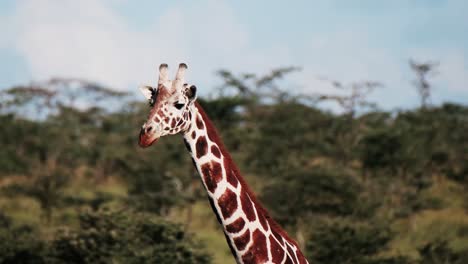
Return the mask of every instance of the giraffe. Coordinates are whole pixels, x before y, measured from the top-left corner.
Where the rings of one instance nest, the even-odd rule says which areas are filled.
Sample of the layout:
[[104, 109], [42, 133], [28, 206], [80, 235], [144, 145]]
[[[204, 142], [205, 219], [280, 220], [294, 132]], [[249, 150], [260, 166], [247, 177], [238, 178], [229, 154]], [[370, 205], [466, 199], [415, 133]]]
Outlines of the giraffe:
[[271, 218], [266, 210], [260, 204], [241, 175], [233, 160], [223, 144], [214, 126], [196, 99], [197, 88], [193, 85], [186, 84], [184, 78], [187, 65], [181, 62], [174, 81], [168, 79], [168, 64], [160, 64], [158, 87], [146, 86], [139, 87], [141, 91], [150, 104], [151, 108], [147, 121], [142, 126], [139, 137], [139, 146], [148, 148], [160, 138], [167, 135], [183, 134], [184, 143], [200, 176], [208, 196], [209, 201], [218, 221], [222, 226], [228, 244], [237, 262], [246, 264], [255, 263], [308, 263], [295, 241], [291, 239], [283, 229]]

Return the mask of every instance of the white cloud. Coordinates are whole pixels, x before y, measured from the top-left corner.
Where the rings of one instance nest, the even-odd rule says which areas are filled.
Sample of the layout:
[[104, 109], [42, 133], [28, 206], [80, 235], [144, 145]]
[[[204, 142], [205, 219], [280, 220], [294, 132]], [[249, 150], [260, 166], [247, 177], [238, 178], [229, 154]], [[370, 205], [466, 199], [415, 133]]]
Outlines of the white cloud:
[[407, 93], [408, 85], [407, 79], [404, 76], [405, 67], [400, 58], [393, 56], [390, 50], [380, 46], [372, 45], [373, 41], [371, 36], [366, 32], [350, 30], [310, 36], [311, 40], [308, 45], [307, 50], [303, 57], [304, 74], [300, 76], [300, 82], [304, 92], [308, 93], [343, 94], [342, 90], [334, 89], [330, 83], [319, 79], [322, 78], [340, 82], [344, 85], [365, 81], [377, 81], [383, 83], [384, 87], [377, 89], [368, 99], [376, 101], [385, 108], [403, 104], [406, 105], [411, 101], [411, 93]]
[[[420, 54], [423, 59], [441, 60], [440, 75], [437, 80], [443, 86], [458, 92], [467, 88], [468, 66], [462, 50], [448, 52], [443, 49], [398, 51], [398, 41], [378, 44], [379, 34], [358, 23], [319, 32], [305, 32], [301, 39], [287, 39], [259, 47], [255, 42], [257, 37], [249, 34], [248, 21], [240, 21], [238, 16], [226, 1], [206, 0], [171, 4], [169, 8], [154, 16], [143, 29], [131, 27], [128, 19], [116, 11], [116, 2], [105, 0], [62, 0], [24, 0], [17, 3], [16, 12], [8, 17], [0, 17], [0, 29], [3, 36], [0, 40], [0, 48], [7, 46], [15, 49], [24, 59], [29, 68], [31, 79], [41, 80], [56, 76], [85, 78], [107, 84], [119, 89], [127, 89], [142, 83], [155, 83], [158, 63], [167, 62], [173, 70], [178, 62], [184, 61], [189, 64], [188, 80], [197, 84], [203, 94], [217, 83], [214, 72], [222, 67], [236, 72], [265, 72], [273, 67], [294, 65], [303, 67], [303, 71], [290, 78], [305, 92], [330, 92], [330, 86], [318, 80], [316, 76], [324, 76], [347, 83], [365, 80], [381, 81], [387, 86], [372, 97], [387, 108], [415, 103], [417, 95], [409, 84], [412, 77], [406, 62], [411, 56]], [[396, 27], [388, 34], [394, 34], [409, 24], [405, 21], [395, 21]], [[451, 0], [451, 6], [463, 5], [461, 0]], [[396, 14], [389, 12], [387, 21], [393, 21]]]
[[446, 84], [445, 86], [450, 90], [454, 92], [468, 92], [468, 64], [462, 54], [453, 53], [455, 54], [450, 54], [440, 59], [441, 64], [440, 67], [440, 75], [441, 82]]
[[385, 109], [391, 109], [395, 107], [401, 107], [405, 108], [417, 106], [419, 102], [419, 98], [415, 88], [411, 85], [414, 75], [410, 70], [409, 63], [410, 58], [423, 62], [428, 61], [439, 61], [440, 65], [437, 70], [438, 74], [430, 78], [434, 88], [432, 101], [437, 105], [447, 100], [466, 103], [468, 98], [468, 66], [466, 54], [461, 50], [455, 47], [432, 47], [402, 48], [400, 52], [393, 47], [378, 45], [374, 35], [355, 27], [350, 26], [350, 31], [340, 31], [317, 34], [310, 37], [312, 40], [309, 44], [307, 52], [303, 55], [304, 74], [299, 77], [301, 86], [304, 92], [314, 93], [339, 94], [343, 92], [334, 88], [328, 83], [320, 80], [316, 77], [327, 77], [328, 79], [340, 81], [344, 84], [368, 80], [382, 82], [384, 87], [376, 90], [369, 98]]
[[131, 80], [136, 71], [132, 66], [134, 66], [135, 58], [141, 50], [132, 42], [140, 37], [127, 29], [121, 18], [108, 9], [101, 3], [97, 1], [71, 1], [36, 0], [21, 2], [18, 6], [14, 21], [18, 31], [16, 47], [23, 56], [29, 66], [33, 79], [43, 79], [55, 76], [70, 76], [87, 78], [122, 88]]
[[0, 32], [1, 36], [0, 41], [0, 49], [6, 49], [12, 46], [14, 46], [15, 33], [13, 25], [13, 17], [10, 15], [6, 15], [4, 16], [0, 16]]
[[174, 69], [178, 62], [186, 61], [190, 68], [189, 75], [198, 77], [193, 79], [204, 84], [212, 84], [215, 70], [224, 67], [237, 71], [263, 69], [270, 65], [277, 65], [281, 58], [272, 58], [276, 54], [282, 56], [285, 62], [288, 58], [288, 51], [281, 47], [255, 51], [251, 48], [247, 32], [237, 20], [230, 7], [225, 2], [209, 0], [198, 2], [192, 6], [182, 8], [176, 4], [159, 16], [155, 16], [152, 24], [142, 31], [128, 27], [128, 21], [117, 13], [107, 1], [82, 0], [84, 1], [24, 0], [18, 4], [14, 17], [13, 26], [18, 33], [14, 40], [14, 46], [27, 62], [33, 79], [45, 79], [56, 76], [80, 77], [111, 85], [119, 89], [126, 89], [140, 83], [155, 82], [156, 70], [159, 63], [168, 62]]

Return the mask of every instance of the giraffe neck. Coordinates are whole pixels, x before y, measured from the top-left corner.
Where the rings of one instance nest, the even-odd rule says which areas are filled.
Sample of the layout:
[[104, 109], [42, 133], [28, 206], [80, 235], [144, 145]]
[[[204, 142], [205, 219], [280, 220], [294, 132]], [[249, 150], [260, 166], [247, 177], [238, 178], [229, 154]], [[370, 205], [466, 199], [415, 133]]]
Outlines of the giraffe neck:
[[190, 127], [184, 135], [184, 141], [192, 157], [195, 166], [201, 177], [204, 186], [207, 192], [209, 200], [219, 222], [222, 226], [229, 246], [238, 263], [308, 263], [296, 244], [279, 226], [268, 214], [264, 208], [260, 205], [240, 174], [230, 155], [226, 150], [213, 125], [199, 104], [195, 103], [193, 107]]

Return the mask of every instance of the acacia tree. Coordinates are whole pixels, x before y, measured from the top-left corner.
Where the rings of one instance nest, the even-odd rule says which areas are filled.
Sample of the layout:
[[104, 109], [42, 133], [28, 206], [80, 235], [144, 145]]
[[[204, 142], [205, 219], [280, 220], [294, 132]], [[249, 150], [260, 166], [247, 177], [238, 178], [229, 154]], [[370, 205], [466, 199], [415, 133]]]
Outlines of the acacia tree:
[[252, 73], [243, 73], [239, 75], [236, 75], [226, 70], [222, 70], [218, 71], [218, 75], [223, 79], [223, 83], [220, 88], [220, 95], [225, 96], [231, 94], [255, 102], [258, 100], [271, 100], [275, 102], [278, 102], [290, 97], [290, 93], [283, 89], [278, 85], [278, 81], [282, 79], [287, 75], [301, 70], [299, 67], [290, 66], [288, 67], [282, 67], [273, 69], [269, 73], [259, 76]]
[[330, 83], [336, 89], [343, 92], [343, 94], [318, 94], [314, 96], [316, 102], [325, 102], [330, 101], [338, 104], [341, 108], [343, 112], [342, 118], [337, 118], [335, 124], [334, 122], [333, 136], [336, 146], [336, 159], [345, 165], [350, 159], [354, 149], [357, 145], [360, 139], [361, 131], [362, 127], [360, 119], [355, 119], [356, 114], [359, 110], [368, 108], [372, 109], [376, 109], [377, 105], [368, 98], [371, 93], [377, 88], [383, 87], [382, 83], [375, 81], [370, 81], [354, 82], [347, 84], [342, 83], [342, 82], [325, 78], [319, 78], [322, 80]]
[[436, 70], [440, 63], [431, 61], [423, 62], [418, 62], [411, 59], [409, 63], [411, 70], [416, 74], [416, 78], [413, 82], [413, 84], [417, 90], [420, 97], [421, 105], [421, 109], [425, 109], [428, 107], [430, 99], [432, 86], [428, 79], [437, 73]]
[[341, 95], [337, 94], [319, 94], [315, 96], [315, 97], [318, 102], [325, 101], [331, 101], [336, 103], [342, 108], [343, 112], [351, 118], [354, 118], [356, 113], [359, 108], [367, 108], [374, 109], [376, 108], [376, 104], [368, 99], [368, 96], [377, 88], [383, 87], [382, 83], [375, 81], [368, 81], [354, 82], [347, 84], [341, 82], [336, 80], [332, 80], [325, 78], [318, 78], [324, 81], [328, 82], [335, 88], [344, 92], [345, 93]]
[[[52, 114], [58, 114], [64, 108], [78, 110], [85, 110], [96, 107], [103, 108], [107, 103], [126, 102], [124, 99], [128, 98], [128, 93], [117, 91], [111, 88], [87, 80], [68, 78], [54, 78], [40, 82], [33, 82], [29, 84], [16, 86], [0, 91], [0, 112], [14, 113], [22, 117], [35, 120], [40, 119], [44, 119]], [[117, 106], [122, 104], [113, 104]], [[111, 109], [107, 106], [106, 109]]]

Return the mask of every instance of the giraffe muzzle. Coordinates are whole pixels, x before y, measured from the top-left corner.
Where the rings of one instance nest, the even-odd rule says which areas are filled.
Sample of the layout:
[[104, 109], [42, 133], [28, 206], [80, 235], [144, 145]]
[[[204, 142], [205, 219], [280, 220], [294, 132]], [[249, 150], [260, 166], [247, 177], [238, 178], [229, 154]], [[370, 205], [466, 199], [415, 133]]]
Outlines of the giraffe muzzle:
[[140, 131], [139, 136], [139, 146], [143, 148], [149, 147], [150, 146], [158, 140], [159, 138], [156, 134], [153, 127], [151, 126], [143, 126]]

